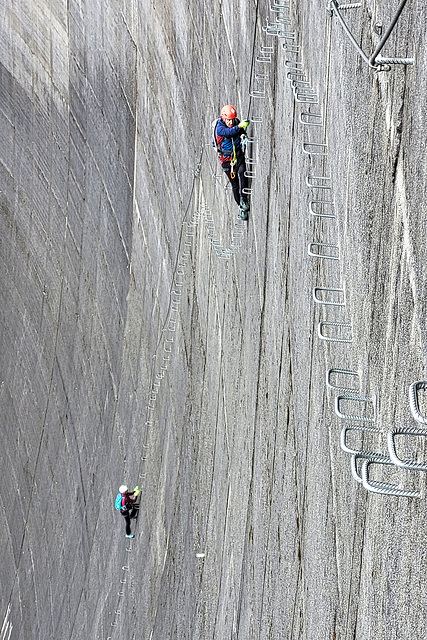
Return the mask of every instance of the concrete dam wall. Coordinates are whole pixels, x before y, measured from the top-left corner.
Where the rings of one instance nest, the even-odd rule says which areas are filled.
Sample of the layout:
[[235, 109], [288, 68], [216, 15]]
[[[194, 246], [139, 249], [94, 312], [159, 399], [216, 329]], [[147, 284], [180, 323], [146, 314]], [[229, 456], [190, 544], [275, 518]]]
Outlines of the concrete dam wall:
[[[414, 59], [414, 65], [393, 64], [390, 71], [370, 69], [347, 37], [336, 13], [320, 2], [239, 2], [78, 1], [6, 0], [0, 8], [0, 188], [1, 368], [1, 550], [0, 639], [176, 639], [397, 640], [426, 636], [425, 438], [421, 432], [395, 436], [396, 452], [412, 468], [401, 468], [390, 459], [389, 432], [399, 427], [423, 428], [410, 413], [408, 386], [426, 378], [426, 265], [425, 24], [422, 2], [408, 0], [381, 55]], [[248, 223], [241, 221], [210, 141], [211, 123], [224, 103], [235, 104], [240, 118], [250, 117], [251, 209]], [[364, 52], [372, 53], [396, 13], [399, 2], [362, 0], [361, 7], [343, 10], [350, 30]], [[141, 487], [139, 519], [131, 523], [135, 539], [126, 539], [123, 519], [114, 511], [114, 498], [121, 483]], [[420, 414], [426, 414], [423, 386], [416, 390]], [[266, 33], [273, 23], [291, 35]]]

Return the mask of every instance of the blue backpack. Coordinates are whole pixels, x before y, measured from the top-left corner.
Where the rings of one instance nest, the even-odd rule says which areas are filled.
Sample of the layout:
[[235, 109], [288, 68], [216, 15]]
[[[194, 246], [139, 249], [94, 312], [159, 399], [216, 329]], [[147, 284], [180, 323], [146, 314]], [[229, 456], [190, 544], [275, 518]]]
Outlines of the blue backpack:
[[121, 511], [126, 510], [126, 505], [123, 506], [122, 503], [122, 499], [123, 497], [119, 492], [115, 500], [115, 509]]

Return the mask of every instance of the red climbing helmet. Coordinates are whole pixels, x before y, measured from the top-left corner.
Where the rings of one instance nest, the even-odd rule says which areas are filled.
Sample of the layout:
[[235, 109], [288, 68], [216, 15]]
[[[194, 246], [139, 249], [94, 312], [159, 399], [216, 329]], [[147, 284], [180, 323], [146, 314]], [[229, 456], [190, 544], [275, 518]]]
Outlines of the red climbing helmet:
[[226, 105], [222, 107], [221, 112], [221, 118], [226, 119], [235, 119], [237, 115], [237, 112], [234, 106], [230, 105]]

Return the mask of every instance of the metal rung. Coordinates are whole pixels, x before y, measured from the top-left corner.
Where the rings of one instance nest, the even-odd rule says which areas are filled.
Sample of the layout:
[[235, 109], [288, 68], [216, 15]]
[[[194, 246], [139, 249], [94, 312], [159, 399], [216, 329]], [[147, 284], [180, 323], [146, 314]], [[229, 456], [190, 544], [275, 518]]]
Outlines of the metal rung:
[[[294, 90], [294, 96], [297, 103], [312, 104], [318, 104], [319, 100], [317, 94], [304, 94]], [[313, 155], [322, 155], [320, 154], [310, 154]]]
[[262, 30], [264, 31], [269, 28], [271, 27], [275, 27], [277, 25], [273, 22], [270, 22], [267, 16], [265, 19], [265, 25], [262, 26]]
[[331, 384], [331, 377], [333, 374], [344, 375], [342, 376], [360, 377], [357, 371], [350, 370], [346, 369], [332, 368], [327, 371], [326, 376], [326, 384], [329, 389], [335, 391], [346, 393], [351, 393], [356, 392], [359, 390], [352, 387], [347, 387]]
[[352, 343], [352, 337], [341, 337], [338, 335], [334, 336], [326, 336], [323, 331], [327, 327], [333, 327], [339, 335], [340, 330], [347, 331], [351, 331], [351, 323], [334, 322], [324, 321], [320, 321], [318, 324], [318, 337], [323, 340], [332, 342], [343, 343]]
[[249, 96], [255, 98], [259, 98], [263, 99], [267, 96], [266, 95], [264, 90], [254, 90], [250, 92], [249, 91]]
[[[306, 185], [310, 188], [327, 189], [331, 190], [331, 177], [323, 176], [306, 176]], [[324, 184], [327, 180], [330, 184]]]
[[[353, 422], [374, 423], [375, 421], [375, 396], [369, 397], [358, 396], [350, 394], [340, 395], [335, 397], [335, 401], [334, 406], [336, 415], [341, 419], [349, 420]], [[360, 415], [349, 414], [343, 413], [340, 409], [340, 405], [342, 401], [347, 401], [363, 403], [366, 405], [369, 403], [372, 404], [374, 415], [372, 418]]]
[[[269, 33], [274, 33], [276, 36], [278, 31], [282, 29], [282, 25], [291, 25], [291, 21], [289, 16], [285, 16], [281, 17], [277, 16], [274, 22], [270, 22], [267, 18], [266, 20], [266, 24], [262, 26], [262, 31]], [[274, 50], [265, 51], [264, 49], [261, 53], [273, 53], [275, 48], [271, 48]]]
[[423, 471], [427, 471], [427, 462], [418, 462], [414, 460], [400, 458], [397, 454], [396, 449], [395, 437], [399, 435], [407, 435], [427, 437], [427, 431], [416, 427], [400, 427], [392, 430], [388, 432], [387, 437], [388, 448], [390, 457], [393, 463], [398, 466], [407, 469]]
[[408, 394], [409, 398], [409, 402], [411, 413], [414, 419], [421, 424], [427, 425], [427, 417], [422, 414], [420, 410], [419, 404], [418, 391], [422, 390], [423, 391], [427, 391], [427, 381], [416, 381], [409, 386]]
[[[320, 304], [331, 306], [338, 306], [342, 307], [345, 306], [345, 293], [344, 289], [340, 288], [318, 287], [313, 287], [312, 293], [313, 299], [315, 303]], [[321, 292], [332, 294], [338, 294], [335, 300], [322, 299], [317, 296]]]
[[289, 80], [289, 81], [294, 92], [301, 93], [307, 95], [313, 95], [313, 92], [310, 85], [310, 81], [306, 80], [301, 80], [291, 79], [293, 80]]
[[243, 194], [246, 195], [252, 195], [253, 191], [252, 188], [243, 188], [242, 191]]
[[414, 63], [414, 58], [393, 58], [381, 57], [377, 57], [375, 60], [375, 64], [380, 65], [398, 64], [407, 65], [413, 65]]
[[[302, 145], [302, 150], [304, 154], [311, 155], [316, 155], [327, 156], [328, 154], [327, 150], [329, 146], [325, 143], [303, 142]], [[315, 149], [310, 149], [311, 146]]]
[[293, 80], [290, 82], [294, 94], [303, 95], [307, 95], [305, 96], [311, 97], [316, 95], [314, 91], [311, 87], [309, 81], [301, 81]]
[[282, 43], [282, 47], [288, 52], [293, 53], [299, 53], [300, 51], [300, 45], [286, 43]]
[[302, 62], [295, 61], [291, 60], [285, 60], [285, 61], [284, 65], [289, 68], [292, 69], [297, 70], [297, 69], [301, 70], [303, 69], [303, 65]]
[[369, 467], [374, 464], [389, 465], [393, 464], [391, 461], [385, 462], [378, 460], [374, 461], [369, 459], [364, 461], [361, 472], [362, 482], [365, 489], [374, 493], [404, 497], [408, 497], [421, 498], [421, 493], [417, 491], [405, 489], [399, 486], [384, 482], [369, 480]]
[[362, 478], [357, 469], [357, 461], [360, 459], [364, 461], [368, 459], [369, 460], [386, 463], [390, 459], [385, 456], [381, 454], [377, 454], [373, 452], [362, 452], [351, 455], [351, 472], [353, 477], [357, 482], [362, 484], [363, 482]]
[[368, 451], [361, 449], [356, 449], [350, 446], [347, 442], [347, 435], [350, 431], [354, 431], [360, 433], [381, 434], [380, 430], [373, 427], [367, 427], [352, 425], [347, 425], [342, 428], [340, 435], [340, 448], [346, 453], [352, 455], [356, 455], [361, 458], [370, 459], [385, 458], [385, 455], [375, 452]]
[[244, 172], [244, 176], [250, 179], [254, 179], [256, 175], [256, 173], [255, 171], [247, 170]]
[[281, 31], [278, 31], [277, 36], [282, 39], [294, 41], [296, 40], [296, 33], [283, 30], [279, 30]]
[[251, 124], [252, 124], [263, 123], [262, 116], [253, 116], [250, 118]]
[[[331, 212], [324, 212], [324, 205], [333, 205], [333, 201], [311, 200], [309, 206], [309, 210], [312, 215], [317, 217], [330, 218], [335, 218], [335, 214]], [[320, 208], [315, 208], [317, 204]]]
[[285, 16], [278, 16], [276, 19], [276, 24], [281, 27], [282, 27], [282, 30], [277, 33], [278, 37], [283, 37], [283, 33], [287, 33], [289, 38], [293, 33], [292, 39], [295, 39], [295, 32], [287, 31], [285, 30], [291, 28], [292, 24], [292, 22], [290, 18]]
[[284, 8], [290, 8], [289, 2], [288, 4], [284, 5], [275, 5], [277, 4], [270, 5], [270, 11], [274, 13], [278, 13], [282, 12]]
[[359, 8], [363, 5], [360, 3], [349, 3], [351, 4], [346, 4], [338, 5], [338, 9], [341, 10], [347, 10], [352, 9]]
[[[322, 126], [322, 115], [309, 112], [301, 112], [299, 118], [300, 123], [305, 125], [318, 126]], [[313, 121], [309, 120], [311, 119], [315, 120]], [[320, 120], [320, 122], [317, 121]]]
[[[321, 259], [328, 259], [336, 261], [340, 260], [339, 259], [339, 246], [333, 244], [321, 243], [313, 242], [308, 245], [308, 254], [313, 257]], [[330, 254], [326, 254], [320, 253], [320, 250], [324, 248], [328, 250], [332, 249], [336, 251], [338, 255]], [[315, 252], [315, 247], [319, 248]]]
[[267, 35], [279, 37], [281, 30], [278, 24], [276, 25], [271, 25], [263, 26], [262, 29], [266, 34]]
[[293, 71], [288, 71], [286, 75], [286, 80], [290, 83], [293, 88], [294, 86], [293, 82], [298, 81], [303, 82], [307, 82], [305, 73], [301, 71], [295, 70]]

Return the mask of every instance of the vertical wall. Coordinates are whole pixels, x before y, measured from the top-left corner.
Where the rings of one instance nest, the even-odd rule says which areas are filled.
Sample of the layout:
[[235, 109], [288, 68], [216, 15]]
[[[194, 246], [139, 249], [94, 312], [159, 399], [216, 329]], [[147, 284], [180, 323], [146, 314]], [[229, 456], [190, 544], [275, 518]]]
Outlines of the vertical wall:
[[[121, 460], [120, 443], [112, 437], [120, 387], [129, 280], [129, 258], [132, 242], [132, 214], [136, 96], [136, 48], [116, 3], [33, 3], [5, 3], [2, 9], [1, 68], [1, 232], [1, 418], [3, 438], [1, 450], [3, 571], [2, 608], [11, 600], [16, 637], [70, 637], [77, 612], [88, 622], [83, 593], [95, 541], [102, 535], [106, 524], [99, 526], [100, 508], [112, 468]], [[109, 556], [95, 551], [101, 571]]]
[[[340, 426], [324, 383], [326, 368], [339, 365], [358, 368], [365, 393], [377, 392], [381, 429], [406, 418], [406, 384], [425, 370], [423, 306], [425, 250], [423, 215], [425, 187], [423, 34], [413, 18], [423, 7], [403, 15], [391, 46], [401, 43], [422, 61], [412, 69], [381, 76], [364, 67], [320, 2], [292, 6], [292, 21], [300, 47], [298, 57], [319, 95], [324, 125], [315, 130], [303, 126], [286, 76], [282, 43], [261, 31], [271, 9], [264, 3], [130, 1], [58, 2], [8, 0], [0, 9], [0, 421], [3, 437], [0, 449], [0, 539], [3, 551], [0, 623], [9, 606], [14, 638], [289, 638], [419, 638], [425, 626], [425, 503], [373, 497], [351, 479], [348, 459], [338, 445]], [[257, 162], [251, 213], [228, 260], [221, 251], [233, 243], [237, 212], [210, 144], [210, 124], [224, 103], [236, 104], [239, 116], [263, 116], [252, 128]], [[352, 317], [353, 341], [349, 348], [319, 345], [316, 322], [336, 312], [313, 305], [312, 287], [332, 284], [346, 287], [346, 313]], [[335, 222], [312, 220], [306, 178], [320, 170], [332, 177]], [[124, 538], [124, 523], [111, 505], [120, 483], [141, 484], [141, 509], [132, 543]], [[374, 22], [390, 18], [386, 4], [368, 2], [352, 17], [355, 34], [369, 49]], [[318, 236], [340, 244], [340, 265], [328, 266], [307, 256], [307, 244]], [[318, 135], [328, 143], [328, 159], [319, 163], [302, 153], [302, 142]], [[249, 99], [254, 69], [268, 73], [265, 100]], [[181, 290], [175, 332], [167, 329], [177, 281]], [[269, 64], [253, 65], [261, 44], [275, 46]], [[153, 383], [162, 365], [166, 370], [151, 402]], [[187, 232], [191, 232], [190, 247], [182, 257]]]

